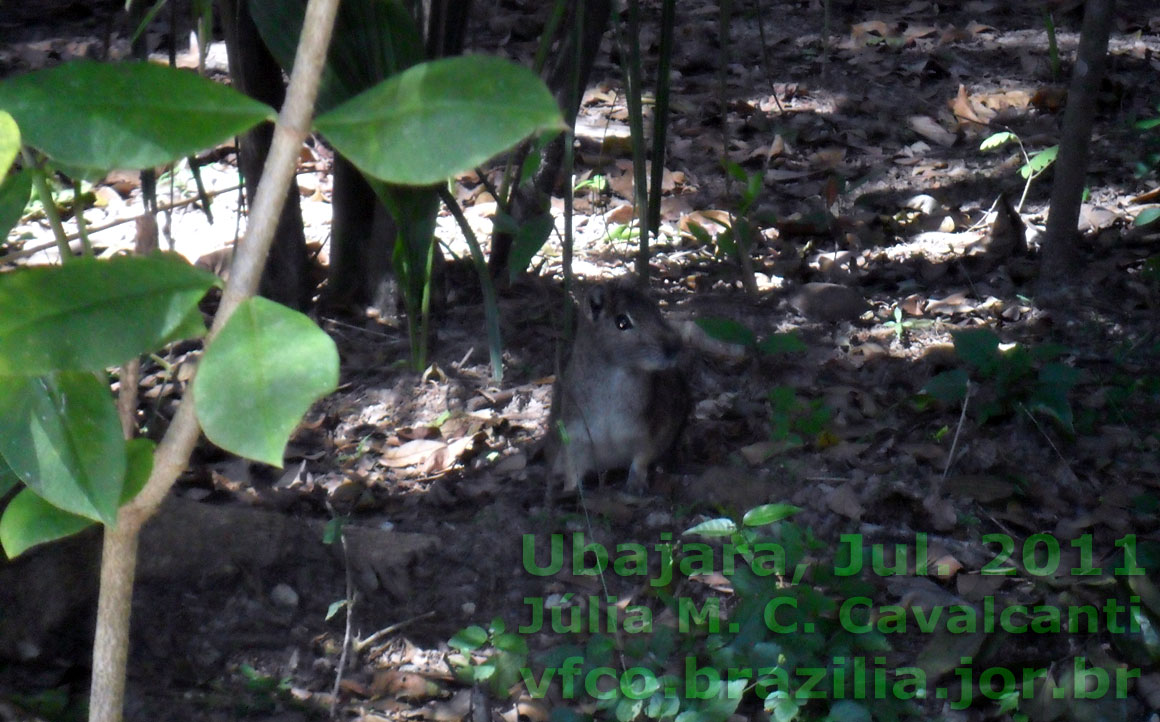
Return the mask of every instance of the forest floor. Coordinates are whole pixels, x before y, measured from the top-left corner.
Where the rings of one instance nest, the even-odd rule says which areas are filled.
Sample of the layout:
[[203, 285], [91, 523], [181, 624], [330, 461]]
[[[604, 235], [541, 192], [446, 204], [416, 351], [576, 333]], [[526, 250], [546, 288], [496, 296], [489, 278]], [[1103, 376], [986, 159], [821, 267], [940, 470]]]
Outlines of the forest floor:
[[[719, 598], [737, 616], [752, 597], [718, 567], [657, 590], [649, 574], [533, 574], [524, 551], [525, 534], [543, 565], [552, 532], [578, 533], [607, 547], [636, 542], [649, 551], [702, 522], [781, 502], [801, 509], [772, 533], [811, 570], [805, 581], [785, 579], [756, 593], [770, 598], [795, 585], [814, 591], [819, 634], [755, 637], [834, 669], [862, 654], [892, 679], [921, 668], [933, 691], [913, 704], [913, 719], [1155, 720], [1160, 703], [1160, 596], [1154, 575], [1122, 575], [1123, 567], [1160, 565], [1160, 232], [1131, 223], [1157, 200], [1160, 133], [1133, 125], [1160, 114], [1160, 11], [1151, 0], [1120, 2], [1091, 150], [1078, 294], [1068, 308], [1047, 310], [1034, 302], [1040, 238], [1052, 179], [1051, 169], [1025, 187], [1018, 144], [982, 152], [982, 139], [1006, 129], [1032, 154], [1056, 143], [1080, 18], [1054, 3], [1063, 74], [1053, 76], [1040, 3], [835, 2], [826, 42], [820, 2], [739, 3], [724, 50], [714, 2], [679, 2], [669, 152], [650, 286], [672, 320], [730, 333], [740, 344], [702, 343], [689, 370], [697, 404], [678, 452], [641, 498], [625, 494], [621, 474], [545, 510], [546, 467], [535, 450], [546, 429], [564, 299], [558, 235], [532, 262], [533, 272], [500, 297], [506, 373], [499, 388], [490, 383], [482, 305], [474, 292], [455, 297], [435, 323], [431, 367], [421, 375], [408, 368], [407, 330], [390, 313], [318, 318], [342, 352], [341, 387], [309, 412], [278, 469], [237, 460], [205, 444], [145, 539], [134, 605], [127, 720], [323, 720], [334, 703], [340, 719], [464, 719], [481, 700], [507, 719], [543, 720], [561, 697], [506, 696], [507, 665], [521, 661], [519, 643], [508, 649], [492, 680], [474, 688], [454, 676], [448, 639], [470, 625], [527, 626], [536, 600], [582, 613], [582, 628], [522, 632], [538, 680], [548, 649], [601, 658], [596, 632], [609, 632], [594, 600], [615, 596], [620, 614], [644, 607], [666, 625], [666, 600]], [[97, 541], [91, 534], [0, 567], [0, 720], [73, 719], [87, 688]], [[628, 273], [637, 242], [631, 224], [632, 168], [620, 67], [604, 52], [577, 121], [576, 273], [584, 282]], [[95, 53], [106, 39], [104, 20], [66, 0], [57, 15], [0, 20], [12, 42], [0, 47], [0, 73], [8, 75]], [[192, 260], [209, 260], [237, 236], [237, 178], [231, 148], [201, 170], [214, 199], [212, 223], [190, 202], [165, 217], [162, 238]], [[1038, 683], [1035, 695], [955, 705], [965, 671], [1043, 669], [1060, 690], [1086, 665], [1135, 675], [1126, 689], [1081, 702]], [[478, 10], [470, 48], [531, 62], [549, 3], [510, 2]], [[862, 543], [925, 548], [931, 573], [872, 573], [844, 581], [829, 575], [842, 534], [857, 534]], [[317, 143], [304, 156], [298, 181], [307, 234], [325, 264], [330, 212], [330, 153]], [[140, 190], [133, 175], [117, 174], [96, 185], [87, 223], [97, 227], [140, 214]], [[47, 224], [32, 215], [0, 247], [2, 266], [52, 262]], [[714, 248], [739, 217], [755, 228], [753, 292], [743, 289], [737, 264]], [[998, 611], [1012, 605], [1063, 613], [1065, 632], [1003, 630]], [[142, 417], [153, 432], [176, 401], [160, 367], [145, 374]], [[488, 238], [495, 201], [472, 175], [456, 191], [479, 238]], [[1132, 610], [1082, 633], [1065, 633], [1070, 611], [1111, 599]], [[873, 601], [876, 634], [853, 634], [836, 609], [862, 595]], [[683, 672], [684, 656], [708, 653], [694, 634], [664, 655], [642, 656], [660, 672]], [[970, 608], [996, 629], [926, 628], [919, 620]], [[644, 2], [645, 78], [655, 75], [659, 2]], [[195, 197], [187, 169], [161, 178], [162, 205]], [[132, 248], [132, 222], [93, 234], [103, 254]], [[858, 705], [887, 720], [900, 706], [857, 697], [835, 719], [860, 719]], [[966, 401], [941, 402], [939, 392], [965, 370], [972, 379]], [[350, 598], [352, 649], [333, 698], [348, 617], [335, 603]], [[465, 254], [455, 223], [444, 211], [438, 231], [452, 253]], [[637, 642], [622, 620], [611, 636], [632, 656]], [[831, 702], [815, 699], [796, 719], [822, 719]], [[345, 545], [325, 538], [335, 517], [344, 517]], [[758, 718], [761, 704], [748, 696], [736, 714]], [[1004, 345], [999, 355], [984, 334], [951, 334], [989, 328]], [[582, 696], [568, 704], [592, 713], [593, 700]]]

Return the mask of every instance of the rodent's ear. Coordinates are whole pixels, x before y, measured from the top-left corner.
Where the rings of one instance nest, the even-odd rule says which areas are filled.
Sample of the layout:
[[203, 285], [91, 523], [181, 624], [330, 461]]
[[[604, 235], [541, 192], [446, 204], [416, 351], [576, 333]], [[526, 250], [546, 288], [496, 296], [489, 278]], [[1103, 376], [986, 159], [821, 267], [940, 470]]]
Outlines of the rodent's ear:
[[598, 319], [607, 302], [607, 291], [602, 283], [593, 287], [588, 291], [587, 298], [588, 307], [590, 318], [594, 321]]

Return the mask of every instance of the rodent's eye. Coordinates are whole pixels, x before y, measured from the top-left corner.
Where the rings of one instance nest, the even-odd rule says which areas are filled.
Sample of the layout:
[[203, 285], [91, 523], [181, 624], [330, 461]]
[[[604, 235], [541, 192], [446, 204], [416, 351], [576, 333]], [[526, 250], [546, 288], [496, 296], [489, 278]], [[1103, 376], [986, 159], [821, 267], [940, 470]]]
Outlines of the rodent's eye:
[[633, 327], [633, 323], [630, 317], [626, 314], [619, 314], [615, 319], [615, 323], [617, 328], [622, 331], [631, 329]]

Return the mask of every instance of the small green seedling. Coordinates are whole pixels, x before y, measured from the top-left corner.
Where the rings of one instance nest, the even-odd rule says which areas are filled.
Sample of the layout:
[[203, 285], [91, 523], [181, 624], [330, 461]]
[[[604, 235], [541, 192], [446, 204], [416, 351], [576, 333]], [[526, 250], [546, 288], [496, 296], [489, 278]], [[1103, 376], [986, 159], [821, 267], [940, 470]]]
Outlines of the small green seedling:
[[575, 184], [573, 189], [576, 194], [585, 190], [590, 190], [599, 193], [603, 193], [607, 188], [607, 178], [603, 175], [598, 174], [590, 177]]
[[1011, 142], [1017, 143], [1024, 160], [1023, 164], [1019, 170], [1020, 175], [1026, 180], [1025, 186], [1016, 210], [1021, 211], [1032, 183], [1053, 164], [1058, 154], [1059, 146], [1055, 145], [1034, 152], [1029, 154], [1018, 135], [1009, 131], [1002, 131], [993, 134], [984, 139], [979, 146], [981, 151], [988, 151], [995, 150]]
[[497, 698], [506, 698], [515, 685], [522, 680], [521, 669], [527, 668], [529, 652], [525, 637], [507, 631], [506, 625], [502, 619], [495, 617], [487, 629], [474, 624], [461, 630], [452, 637], [447, 644], [459, 653], [451, 655], [448, 660], [456, 676], [465, 683], [486, 685]]
[[903, 319], [903, 313], [901, 307], [896, 306], [893, 311], [893, 320], [885, 322], [884, 326], [894, 332], [897, 341], [901, 342], [903, 337], [907, 331], [933, 326], [933, 321], [926, 319]]

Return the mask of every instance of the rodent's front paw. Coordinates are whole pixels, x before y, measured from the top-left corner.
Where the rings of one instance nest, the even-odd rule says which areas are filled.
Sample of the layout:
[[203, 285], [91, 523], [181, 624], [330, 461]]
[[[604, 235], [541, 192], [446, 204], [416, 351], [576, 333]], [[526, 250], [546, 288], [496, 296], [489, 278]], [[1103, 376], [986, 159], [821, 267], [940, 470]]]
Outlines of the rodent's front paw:
[[635, 461], [629, 468], [626, 487], [628, 492], [637, 495], [643, 495], [647, 492], [648, 484], [648, 473], [647, 466], [641, 468]]

